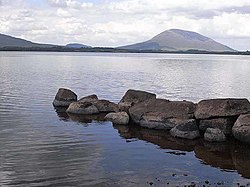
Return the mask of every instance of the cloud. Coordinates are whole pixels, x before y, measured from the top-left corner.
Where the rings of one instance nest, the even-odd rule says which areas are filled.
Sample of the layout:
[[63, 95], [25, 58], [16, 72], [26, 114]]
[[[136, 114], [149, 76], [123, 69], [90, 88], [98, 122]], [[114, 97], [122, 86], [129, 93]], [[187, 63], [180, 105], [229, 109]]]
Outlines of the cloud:
[[225, 3], [217, 0], [181, 0], [177, 1], [167, 0], [108, 0], [104, 1], [94, 0], [58, 0], [36, 1], [18, 0], [14, 1], [10, 0], [0, 0], [2, 4], [0, 7], [0, 32], [35, 41], [36, 42], [42, 42], [60, 44], [64, 44], [72, 42], [78, 42], [94, 46], [119, 46], [147, 40], [166, 29], [177, 28], [195, 31], [229, 45], [234, 48], [243, 50], [250, 49], [250, 43], [246, 42], [241, 45], [231, 41], [244, 42], [241, 38], [245, 38], [248, 42], [250, 38], [250, 27], [248, 23], [250, 19], [250, 0], [229, 0]]
[[47, 0], [49, 4], [50, 5], [55, 7], [68, 8], [78, 9], [85, 8], [89, 8], [93, 6], [93, 3], [80, 2], [75, 0]]

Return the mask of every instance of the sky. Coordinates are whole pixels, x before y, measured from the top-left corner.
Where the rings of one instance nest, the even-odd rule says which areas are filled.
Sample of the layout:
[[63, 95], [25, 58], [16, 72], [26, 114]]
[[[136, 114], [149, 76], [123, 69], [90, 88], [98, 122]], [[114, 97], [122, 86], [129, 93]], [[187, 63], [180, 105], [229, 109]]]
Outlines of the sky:
[[250, 50], [250, 0], [229, 0], [225, 1], [217, 0], [0, 0], [0, 33], [22, 38], [36, 42], [56, 44], [64, 45], [68, 43], [80, 43], [92, 46], [104, 46], [115, 47], [145, 41], [166, 30], [175, 28], [193, 31], [197, 32], [213, 39], [237, 50]]

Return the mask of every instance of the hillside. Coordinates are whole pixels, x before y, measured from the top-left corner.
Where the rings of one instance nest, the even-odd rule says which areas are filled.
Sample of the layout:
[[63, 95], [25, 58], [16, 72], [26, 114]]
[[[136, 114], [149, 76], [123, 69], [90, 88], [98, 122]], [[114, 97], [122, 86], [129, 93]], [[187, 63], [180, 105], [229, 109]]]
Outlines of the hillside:
[[234, 52], [235, 50], [229, 47], [217, 42], [212, 39], [195, 32], [177, 29], [173, 29], [162, 32], [151, 39], [145, 42], [119, 47], [120, 49], [141, 50], [153, 50], [174, 51], [178, 51], [197, 50], [204, 51], [225, 52]]

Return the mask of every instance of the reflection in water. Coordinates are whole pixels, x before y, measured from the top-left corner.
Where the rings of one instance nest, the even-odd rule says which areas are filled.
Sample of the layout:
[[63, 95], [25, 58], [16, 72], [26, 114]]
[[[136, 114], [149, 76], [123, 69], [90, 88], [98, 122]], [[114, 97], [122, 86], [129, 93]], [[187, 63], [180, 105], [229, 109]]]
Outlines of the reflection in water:
[[[212, 143], [206, 142], [200, 139], [196, 140], [187, 140], [175, 138], [171, 136], [169, 132], [164, 131], [147, 129], [141, 128], [137, 126], [129, 126], [113, 125], [114, 128], [118, 130], [119, 133], [123, 138], [128, 139], [136, 138], [158, 145], [162, 149], [169, 149], [177, 151], [194, 151], [196, 157], [202, 161], [202, 163], [225, 170], [236, 170], [246, 178], [250, 178], [250, 157], [249, 159], [250, 151], [250, 146], [241, 144], [233, 140], [221, 143]], [[179, 155], [184, 155], [178, 152], [167, 152]]]
[[[180, 155], [185, 155], [185, 151], [190, 152], [194, 151], [197, 158], [204, 164], [219, 168], [228, 172], [237, 170], [243, 177], [250, 178], [250, 145], [241, 144], [235, 140], [231, 139], [225, 142], [219, 143], [212, 143], [201, 140], [203, 139], [192, 140], [188, 140], [176, 138], [172, 137], [168, 131], [156, 130], [143, 128], [138, 126], [134, 124], [130, 124], [129, 126], [119, 125], [113, 124], [113, 128], [117, 130], [121, 137], [125, 138], [128, 142], [133, 141], [130, 139], [137, 139], [152, 143], [159, 146], [161, 149], [165, 149], [174, 150], [165, 152], [169, 154]], [[85, 123], [90, 123], [94, 120], [103, 121], [105, 114], [88, 116], [89, 115], [68, 115], [64, 112], [57, 110], [57, 113], [60, 118], [69, 119], [80, 122]]]

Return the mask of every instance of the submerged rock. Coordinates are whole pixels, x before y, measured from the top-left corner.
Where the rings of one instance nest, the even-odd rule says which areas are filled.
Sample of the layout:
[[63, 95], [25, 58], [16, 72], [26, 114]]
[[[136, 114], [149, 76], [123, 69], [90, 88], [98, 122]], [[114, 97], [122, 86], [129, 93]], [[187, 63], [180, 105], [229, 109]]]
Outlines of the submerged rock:
[[153, 99], [153, 100], [142, 102], [138, 104], [135, 105], [129, 109], [129, 114], [131, 117], [132, 121], [140, 125], [141, 126], [154, 129], [164, 129], [169, 130], [179, 123], [176, 122], [180, 119], [188, 119], [193, 118], [195, 109], [195, 107], [194, 103], [186, 101], [170, 101], [163, 99]]
[[196, 119], [206, 119], [218, 117], [223, 117], [238, 116], [242, 114], [249, 113], [250, 111], [250, 102], [246, 99], [236, 99], [230, 98], [228, 99], [217, 99], [203, 100], [199, 102], [196, 109], [195, 114]]
[[233, 134], [235, 138], [243, 142], [250, 144], [250, 114], [246, 114], [244, 115], [240, 115], [236, 122], [235, 123], [232, 129]]
[[127, 125], [129, 122], [129, 115], [125, 112], [120, 112], [116, 113], [110, 113], [105, 116], [105, 119], [108, 120], [112, 121], [114, 124], [121, 125]]
[[232, 128], [236, 120], [235, 118], [216, 118], [214, 119], [210, 119], [200, 120], [199, 125], [199, 129], [203, 132], [204, 132], [208, 129], [206, 128], [215, 128], [219, 129], [226, 135], [231, 135], [232, 133]]
[[98, 114], [99, 112], [99, 111], [96, 106], [89, 102], [73, 102], [73, 104], [72, 102], [66, 111], [67, 113], [78, 114], [90, 115], [94, 114]]
[[125, 111], [127, 112], [129, 108], [133, 106], [135, 104], [146, 101], [153, 99], [156, 99], [156, 95], [152, 93], [147, 92], [138, 90], [134, 90], [130, 89], [131, 90], [128, 90], [118, 104], [120, 111]]
[[192, 119], [188, 119], [190, 120], [184, 120], [179, 124], [175, 126], [175, 127], [170, 130], [171, 135], [175, 137], [187, 139], [195, 139], [199, 137], [200, 135], [198, 127], [196, 123], [196, 120]]
[[57, 93], [53, 102], [53, 105], [56, 107], [67, 107], [73, 102], [77, 101], [77, 95], [72, 91], [68, 89], [64, 88], [60, 88]]
[[207, 128], [205, 134], [204, 133], [204, 138], [206, 141], [215, 142], [222, 142], [226, 140], [226, 137], [224, 133], [219, 129], [211, 128]]

